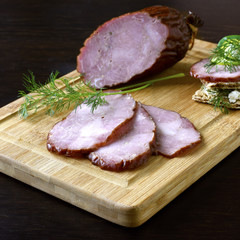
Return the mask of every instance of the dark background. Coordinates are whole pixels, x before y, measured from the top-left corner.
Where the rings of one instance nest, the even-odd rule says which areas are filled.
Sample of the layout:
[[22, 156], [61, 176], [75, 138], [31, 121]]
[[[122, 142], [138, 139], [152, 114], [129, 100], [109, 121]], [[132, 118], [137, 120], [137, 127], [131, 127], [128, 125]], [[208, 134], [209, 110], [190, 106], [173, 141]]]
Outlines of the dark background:
[[[127, 228], [116, 225], [46, 194], [0, 173], [0, 239], [155, 239], [239, 239], [240, 211], [239, 205], [240, 173], [240, 149], [238, 148], [225, 159], [143, 225], [137, 228]], [[206, 41], [217, 42], [225, 35], [240, 34], [240, 0], [178, 0], [167, 1], [135, 0], [86, 0], [54, 1], [0, 0], [0, 107], [18, 98], [18, 90], [22, 89], [22, 74], [31, 69], [40, 81], [44, 82], [52, 70], [58, 70], [63, 75], [75, 69], [76, 65], [76, 57], [83, 42], [97, 26], [113, 17], [149, 6], [158, 4], [170, 6], [178, 9], [183, 12], [190, 10], [197, 13], [204, 20], [205, 24], [199, 31], [199, 38]]]

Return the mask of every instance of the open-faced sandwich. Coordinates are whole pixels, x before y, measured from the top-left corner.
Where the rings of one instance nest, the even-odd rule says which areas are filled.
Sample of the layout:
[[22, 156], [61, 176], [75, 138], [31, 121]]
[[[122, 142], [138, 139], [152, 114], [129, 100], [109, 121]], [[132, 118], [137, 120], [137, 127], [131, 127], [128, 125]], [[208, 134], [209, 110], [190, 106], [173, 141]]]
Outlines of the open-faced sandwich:
[[223, 38], [219, 42], [216, 48], [211, 52], [213, 53], [210, 58], [204, 59], [196, 63], [191, 67], [190, 71], [190, 75], [194, 77], [199, 79], [202, 83], [201, 89], [197, 90], [193, 96], [193, 100], [200, 102], [207, 103], [211, 104], [225, 112], [229, 109], [240, 109], [240, 35], [232, 35]]

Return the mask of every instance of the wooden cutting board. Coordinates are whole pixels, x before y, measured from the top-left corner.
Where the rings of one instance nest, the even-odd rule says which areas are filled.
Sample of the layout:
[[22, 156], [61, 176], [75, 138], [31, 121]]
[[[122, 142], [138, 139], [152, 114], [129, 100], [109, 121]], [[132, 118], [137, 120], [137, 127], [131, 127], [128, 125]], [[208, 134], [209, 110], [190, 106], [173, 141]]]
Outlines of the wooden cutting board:
[[[69, 111], [52, 117], [47, 116], [42, 112], [32, 115], [26, 120], [21, 119], [16, 112], [23, 100], [19, 99], [7, 105], [0, 109], [0, 168], [2, 172], [43, 191], [108, 220], [124, 226], [133, 227], [141, 225], [162, 208], [223, 159], [240, 145], [240, 111], [231, 111], [227, 116], [213, 109], [210, 105], [194, 102], [191, 98], [193, 94], [201, 85], [199, 81], [189, 76], [189, 70], [191, 65], [202, 58], [208, 57], [209, 51], [216, 45], [205, 41], [196, 40], [194, 47], [181, 62], [158, 76], [162, 76], [184, 72], [186, 77], [159, 82], [148, 88], [133, 94], [134, 98], [143, 103], [176, 111], [193, 122], [202, 135], [202, 143], [177, 158], [169, 159], [159, 156], [152, 156], [145, 165], [135, 170], [116, 173], [102, 170], [92, 164], [86, 159], [75, 159], [56, 155], [48, 152], [46, 148], [46, 138], [49, 131], [55, 123], [67, 115]], [[75, 70], [67, 75], [73, 77], [78, 75]]]

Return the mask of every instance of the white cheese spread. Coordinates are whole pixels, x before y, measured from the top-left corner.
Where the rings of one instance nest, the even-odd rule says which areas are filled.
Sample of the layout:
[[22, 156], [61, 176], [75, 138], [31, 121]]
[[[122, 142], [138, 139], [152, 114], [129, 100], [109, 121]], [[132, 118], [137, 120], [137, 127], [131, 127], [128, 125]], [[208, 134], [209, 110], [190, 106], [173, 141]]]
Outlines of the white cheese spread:
[[229, 92], [228, 98], [230, 103], [234, 103], [238, 100], [240, 100], [240, 92], [237, 90], [232, 91], [230, 94]]

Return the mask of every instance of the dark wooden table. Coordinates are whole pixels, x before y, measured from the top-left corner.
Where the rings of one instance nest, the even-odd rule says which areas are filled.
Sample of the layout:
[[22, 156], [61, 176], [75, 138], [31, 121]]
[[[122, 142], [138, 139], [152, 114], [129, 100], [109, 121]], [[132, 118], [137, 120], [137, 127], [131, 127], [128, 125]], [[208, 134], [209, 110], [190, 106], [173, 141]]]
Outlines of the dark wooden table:
[[[240, 147], [148, 221], [140, 227], [131, 229], [116, 225], [55, 198], [2, 174], [0, 176], [0, 239], [105, 239], [225, 239], [239, 239], [240, 211], [239, 197], [240, 181]], [[199, 1], [187, 0], [158, 1], [150, 0], [72, 0], [68, 1], [60, 0], [53, 1], [7, 0], [0, 0], [0, 107], [18, 98], [18, 90], [22, 89], [22, 74], [26, 73], [28, 69], [32, 70], [40, 81], [45, 81], [51, 71], [58, 70], [63, 75], [75, 69], [76, 65], [75, 59], [83, 42], [98, 25], [111, 18], [127, 12], [137, 10], [147, 6], [159, 4], [171, 6], [185, 12], [192, 10], [202, 17], [205, 23], [199, 33], [199, 38], [209, 41], [216, 42], [225, 35], [240, 34], [240, 0], [203, 0]]]

